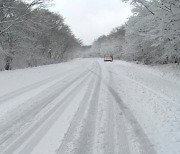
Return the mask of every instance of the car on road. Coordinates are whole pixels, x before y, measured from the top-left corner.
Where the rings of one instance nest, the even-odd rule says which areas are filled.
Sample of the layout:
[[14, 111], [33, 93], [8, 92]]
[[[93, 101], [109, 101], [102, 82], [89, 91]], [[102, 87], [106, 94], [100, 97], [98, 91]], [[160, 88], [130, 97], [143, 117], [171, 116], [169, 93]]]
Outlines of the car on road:
[[104, 61], [109, 61], [113, 62], [113, 56], [111, 55], [105, 55], [104, 57]]

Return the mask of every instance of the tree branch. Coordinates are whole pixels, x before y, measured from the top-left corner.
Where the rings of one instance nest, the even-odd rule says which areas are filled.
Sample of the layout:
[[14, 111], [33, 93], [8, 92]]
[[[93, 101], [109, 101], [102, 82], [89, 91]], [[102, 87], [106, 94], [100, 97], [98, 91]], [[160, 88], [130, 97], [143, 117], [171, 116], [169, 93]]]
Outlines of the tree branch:
[[[33, 10], [30, 10], [29, 12], [26, 13], [27, 13], [21, 16], [17, 17], [16, 19], [13, 20], [11, 20], [11, 22], [15, 22], [10, 25], [4, 29], [0, 31], [0, 35], [2, 35], [3, 33], [9, 29], [14, 25], [23, 21], [17, 21], [31, 13]], [[0, 22], [0, 24], [2, 24], [2, 22]], [[5, 21], [8, 22], [8, 21]], [[10, 21], [9, 22], [10, 22]]]
[[152, 15], [155, 15], [155, 13], [150, 10], [143, 2], [139, 1], [136, 1], [145, 7]]
[[13, 23], [1, 31], [0, 30], [0, 35], [1, 35], [11, 28], [13, 25], [23, 22], [24, 21], [20, 21]]

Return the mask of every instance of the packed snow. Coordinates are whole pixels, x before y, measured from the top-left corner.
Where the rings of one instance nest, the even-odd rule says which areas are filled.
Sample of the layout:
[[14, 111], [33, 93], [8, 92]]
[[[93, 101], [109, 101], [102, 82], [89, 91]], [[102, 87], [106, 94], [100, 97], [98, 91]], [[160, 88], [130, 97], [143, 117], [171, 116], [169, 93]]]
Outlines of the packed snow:
[[104, 60], [99, 58], [85, 59], [76, 59], [69, 62], [38, 67], [34, 68], [5, 71], [0, 72], [0, 153], [7, 154], [15, 153], [16, 154], [26, 154], [30, 153], [35, 154], [66, 154], [76, 153], [79, 154], [91, 153], [96, 154], [117, 154], [121, 153], [134, 154], [180, 154], [180, 84], [179, 67], [175, 64], [159, 66], [147, 66], [139, 64], [116, 60], [112, 62], [104, 62]]

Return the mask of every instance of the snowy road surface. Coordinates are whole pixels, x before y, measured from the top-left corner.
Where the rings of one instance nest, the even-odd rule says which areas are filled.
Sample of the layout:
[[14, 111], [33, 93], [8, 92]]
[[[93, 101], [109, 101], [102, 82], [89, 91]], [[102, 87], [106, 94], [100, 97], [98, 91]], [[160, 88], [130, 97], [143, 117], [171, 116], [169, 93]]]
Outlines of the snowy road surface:
[[180, 154], [180, 83], [172, 79], [166, 78], [159, 73], [147, 67], [130, 63], [120, 61], [108, 62], [103, 62], [103, 59], [77, 59], [70, 62], [54, 65], [45, 66], [29, 69], [0, 72], [0, 153], [5, 154], [81, 154]]

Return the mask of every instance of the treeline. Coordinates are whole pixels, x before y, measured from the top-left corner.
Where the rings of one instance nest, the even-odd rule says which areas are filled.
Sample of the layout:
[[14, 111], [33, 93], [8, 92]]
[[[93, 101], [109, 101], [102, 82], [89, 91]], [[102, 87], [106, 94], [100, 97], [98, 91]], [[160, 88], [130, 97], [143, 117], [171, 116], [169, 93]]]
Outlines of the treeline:
[[90, 56], [93, 57], [103, 57], [104, 55], [108, 55], [112, 54], [115, 56], [113, 57], [119, 58], [121, 57], [123, 53], [123, 49], [125, 42], [125, 26], [121, 26], [121, 27], [114, 28], [110, 33], [110, 34], [106, 36], [106, 35], [101, 36], [93, 42], [91, 49]]
[[[131, 0], [131, 4], [134, 6], [132, 10], [133, 14], [128, 20], [124, 27], [125, 33], [123, 38], [123, 34], [118, 34], [118, 30], [116, 33], [119, 37], [119, 46], [122, 46], [122, 48], [119, 52], [119, 57], [123, 59], [140, 61], [146, 64], [157, 63], [162, 63], [160, 64], [169, 63], [180, 63], [180, 1], [178, 0]], [[108, 48], [106, 49], [111, 52], [116, 52], [117, 50], [113, 43], [115, 43], [117, 40], [115, 42], [108, 40]], [[93, 47], [97, 46], [98, 43], [101, 47], [108, 39], [103, 40], [101, 37], [94, 42]], [[99, 51], [102, 50], [101, 53], [107, 53], [102, 47]], [[113, 47], [110, 51], [107, 49]], [[109, 36], [105, 36], [107, 37], [102, 38], [109, 38]], [[114, 37], [110, 38], [114, 40]], [[123, 0], [128, 1], [130, 0]]]
[[33, 0], [28, 3], [18, 0], [0, 0], [0, 70], [8, 70], [12, 69], [30, 67], [60, 62], [66, 58], [67, 60], [66, 52], [69, 53], [75, 51], [71, 49], [77, 49], [81, 47], [81, 41], [74, 36], [69, 27], [65, 24], [62, 16], [58, 14], [53, 13], [46, 9], [45, 10], [45, 5], [47, 4], [45, 0]]

